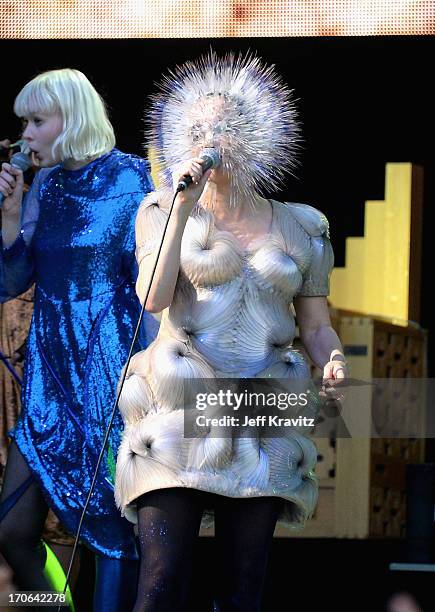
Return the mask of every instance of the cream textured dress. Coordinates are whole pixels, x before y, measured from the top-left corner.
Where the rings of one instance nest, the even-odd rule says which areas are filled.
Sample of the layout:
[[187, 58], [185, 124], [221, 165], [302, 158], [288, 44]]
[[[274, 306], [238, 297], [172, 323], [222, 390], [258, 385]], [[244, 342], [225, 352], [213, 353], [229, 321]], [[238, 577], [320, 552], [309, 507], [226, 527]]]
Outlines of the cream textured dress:
[[[180, 270], [172, 304], [163, 312], [158, 337], [149, 347], [132, 358], [120, 402], [125, 428], [118, 456], [115, 493], [118, 506], [129, 520], [136, 522], [135, 499], [150, 490], [172, 487], [187, 487], [232, 497], [274, 496], [285, 499], [280, 520], [294, 527], [302, 526], [312, 514], [317, 500], [317, 480], [313, 471], [317, 456], [316, 447], [305, 431], [287, 427], [283, 436], [263, 438], [218, 438], [206, 435], [196, 438], [185, 438], [183, 426], [183, 381], [192, 378], [232, 378], [236, 377], [309, 378], [309, 370], [301, 355], [292, 349], [295, 327], [291, 304], [295, 296], [327, 296], [333, 260], [326, 217], [308, 205], [272, 202], [272, 222], [268, 235], [251, 243], [243, 251], [232, 233], [216, 229], [212, 213], [197, 205], [187, 222], [182, 241]], [[140, 207], [136, 221], [137, 263], [156, 253], [167, 215], [167, 206], [162, 195], [156, 192], [148, 195]]]

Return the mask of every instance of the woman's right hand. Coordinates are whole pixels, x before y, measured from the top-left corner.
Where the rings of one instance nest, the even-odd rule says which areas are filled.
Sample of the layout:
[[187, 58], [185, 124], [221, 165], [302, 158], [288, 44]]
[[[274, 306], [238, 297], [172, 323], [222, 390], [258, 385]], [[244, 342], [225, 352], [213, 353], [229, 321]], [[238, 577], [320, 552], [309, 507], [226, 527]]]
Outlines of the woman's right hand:
[[14, 167], [8, 163], [3, 163], [1, 172], [0, 173], [0, 191], [5, 197], [2, 206], [2, 211], [3, 215], [14, 216], [21, 216], [21, 206], [23, 198], [24, 179], [22, 171]]
[[186, 175], [190, 175], [193, 181], [186, 189], [178, 194], [174, 204], [174, 208], [185, 213], [187, 218], [188, 217], [201, 196], [211, 173], [211, 169], [204, 172], [202, 166], [203, 158], [194, 158], [179, 165], [173, 174], [174, 180], [174, 191], [178, 184]]

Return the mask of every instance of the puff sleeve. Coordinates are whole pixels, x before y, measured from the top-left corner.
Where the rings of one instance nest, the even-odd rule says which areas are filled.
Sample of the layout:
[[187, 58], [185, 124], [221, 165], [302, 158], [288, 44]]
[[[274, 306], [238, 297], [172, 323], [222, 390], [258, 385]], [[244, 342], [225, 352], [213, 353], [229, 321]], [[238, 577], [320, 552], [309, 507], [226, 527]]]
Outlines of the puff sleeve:
[[164, 195], [156, 191], [152, 191], [144, 199], [141, 204], [136, 217], [135, 227], [136, 245], [136, 256], [137, 264], [140, 266], [143, 260], [149, 255], [153, 253], [160, 243], [168, 214]]
[[[142, 202], [137, 213], [135, 225], [136, 247], [135, 253], [139, 271], [138, 277], [136, 283], [136, 293], [140, 299], [141, 294], [146, 292], [151, 274], [155, 264], [158, 251], [168, 217], [168, 210], [165, 195], [161, 190], [149, 193]], [[155, 312], [151, 316], [158, 316]]]
[[329, 283], [330, 277], [334, 264], [334, 256], [329, 236], [329, 224], [327, 218], [318, 210], [308, 205], [302, 204], [289, 204], [292, 215], [310, 237], [311, 251], [311, 258], [310, 263], [303, 276], [303, 283], [297, 295], [311, 297], [329, 295]]

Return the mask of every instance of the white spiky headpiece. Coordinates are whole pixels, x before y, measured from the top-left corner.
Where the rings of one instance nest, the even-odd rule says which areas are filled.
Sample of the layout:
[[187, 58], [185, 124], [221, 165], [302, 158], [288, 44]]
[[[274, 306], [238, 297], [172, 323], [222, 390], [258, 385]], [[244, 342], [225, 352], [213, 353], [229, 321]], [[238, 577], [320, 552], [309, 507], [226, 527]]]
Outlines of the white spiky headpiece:
[[155, 96], [150, 116], [149, 144], [153, 147], [162, 168], [166, 186], [172, 186], [171, 170], [182, 161], [198, 155], [202, 148], [215, 147], [219, 151], [222, 168], [229, 178], [231, 187], [230, 204], [235, 205], [241, 196], [252, 201], [255, 194], [279, 188], [287, 172], [291, 172], [297, 164], [296, 154], [300, 140], [300, 131], [292, 92], [277, 74], [273, 66], [265, 66], [259, 58], [249, 54], [244, 57], [230, 54], [220, 59], [213, 52], [195, 62], [187, 62], [169, 73], [160, 84], [160, 92]]

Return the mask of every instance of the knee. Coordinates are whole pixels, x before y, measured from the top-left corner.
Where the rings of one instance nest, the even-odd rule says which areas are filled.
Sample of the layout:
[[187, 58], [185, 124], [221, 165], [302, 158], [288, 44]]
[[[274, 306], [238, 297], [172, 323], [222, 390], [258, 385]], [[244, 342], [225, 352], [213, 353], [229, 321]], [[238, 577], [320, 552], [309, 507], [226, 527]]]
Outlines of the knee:
[[183, 576], [162, 564], [157, 562], [151, 571], [141, 574], [139, 581], [138, 601], [141, 605], [141, 610], [150, 611], [157, 610], [163, 612], [177, 610], [182, 610], [186, 602], [189, 588], [188, 580], [184, 580]]
[[157, 563], [155, 568], [144, 577], [144, 583], [146, 586], [149, 593], [155, 592], [156, 594], [160, 593], [168, 595], [173, 592], [176, 598], [178, 593], [182, 591], [186, 583], [181, 579], [180, 575], [170, 569], [163, 567]]
[[40, 537], [36, 538], [27, 533], [24, 526], [6, 520], [0, 523], [0, 552], [5, 556], [6, 560], [11, 553], [16, 553], [29, 548], [30, 547], [37, 547], [40, 541]]
[[0, 551], [7, 559], [9, 551], [17, 548], [18, 544], [16, 537], [17, 535], [16, 529], [12, 526], [10, 527], [3, 522], [0, 522]]

